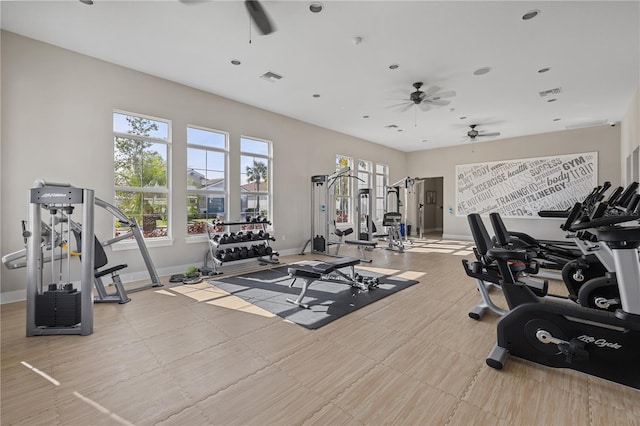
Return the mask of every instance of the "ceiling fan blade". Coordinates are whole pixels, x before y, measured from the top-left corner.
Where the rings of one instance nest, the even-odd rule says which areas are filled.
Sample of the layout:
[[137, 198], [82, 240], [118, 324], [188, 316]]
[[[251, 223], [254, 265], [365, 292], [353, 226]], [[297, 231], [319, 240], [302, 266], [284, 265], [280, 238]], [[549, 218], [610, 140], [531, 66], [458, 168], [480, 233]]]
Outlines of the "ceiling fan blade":
[[442, 100], [438, 99], [439, 100], [430, 99], [426, 99], [422, 102], [425, 103], [440, 106], [445, 106], [450, 104], [450, 101], [446, 100]]
[[433, 97], [433, 95], [437, 93], [440, 89], [440, 87], [436, 86], [432, 86], [428, 88], [427, 88], [423, 95], [426, 97]]
[[253, 21], [263, 35], [267, 35], [275, 31], [275, 27], [272, 23], [263, 7], [261, 5], [259, 1], [255, 0], [245, 0], [245, 5]]
[[444, 98], [452, 97], [456, 96], [456, 92], [452, 90], [448, 91], [447, 91], [439, 93], [438, 92], [436, 96], [433, 97]]
[[419, 104], [420, 109], [425, 112], [430, 110], [431, 108], [429, 104], [429, 103], [423, 101], [423, 102]]
[[409, 109], [414, 105], [415, 105], [412, 101], [411, 103], [407, 103], [404, 107], [398, 110], [399, 112], [403, 112], [408, 110]]
[[483, 133], [482, 132], [477, 135], [485, 137], [486, 136], [490, 137], [494, 136], [498, 136], [502, 133], [498, 132]]
[[398, 104], [392, 105], [385, 107], [385, 109], [392, 109], [409, 105], [409, 106], [413, 104], [413, 102], [407, 101], [403, 102]]

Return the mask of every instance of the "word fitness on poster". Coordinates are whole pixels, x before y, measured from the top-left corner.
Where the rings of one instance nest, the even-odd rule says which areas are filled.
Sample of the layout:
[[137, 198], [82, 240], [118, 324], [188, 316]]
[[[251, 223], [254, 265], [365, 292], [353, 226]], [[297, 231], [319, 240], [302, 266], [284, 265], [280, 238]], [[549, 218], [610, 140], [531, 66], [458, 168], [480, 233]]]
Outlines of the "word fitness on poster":
[[456, 165], [457, 182], [456, 215], [465, 216], [471, 213], [485, 214], [497, 212], [504, 217], [527, 217], [536, 216], [539, 210], [566, 210], [585, 198], [597, 184], [597, 152], [591, 152], [549, 157], [543, 157], [485, 163]]

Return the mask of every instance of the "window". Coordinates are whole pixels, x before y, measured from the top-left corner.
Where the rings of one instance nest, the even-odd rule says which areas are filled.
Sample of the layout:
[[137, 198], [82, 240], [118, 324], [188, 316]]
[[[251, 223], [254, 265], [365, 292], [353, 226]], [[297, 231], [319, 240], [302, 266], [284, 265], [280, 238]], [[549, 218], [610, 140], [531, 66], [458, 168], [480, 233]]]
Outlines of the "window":
[[227, 134], [222, 132], [190, 126], [187, 129], [187, 231], [189, 235], [206, 234], [206, 221], [212, 221], [216, 219], [226, 219], [227, 179], [226, 173], [227, 155]]
[[375, 177], [376, 181], [376, 203], [375, 208], [377, 221], [381, 222], [386, 211], [386, 195], [387, 187], [389, 184], [389, 170], [387, 165], [381, 164], [376, 164], [376, 173]]
[[248, 216], [252, 218], [258, 216], [271, 220], [271, 159], [271, 143], [267, 141], [241, 137], [240, 144], [241, 153], [240, 158], [241, 188], [240, 186], [241, 206], [241, 221], [246, 221]]
[[[350, 223], [352, 207], [351, 193], [352, 195], [351, 183], [352, 179], [348, 176], [340, 176], [334, 184], [335, 204], [336, 215], [335, 220], [337, 224], [342, 223]], [[336, 171], [346, 167], [353, 169], [353, 160], [349, 157], [340, 155], [336, 155]]]
[[364, 160], [358, 160], [358, 189], [371, 188], [372, 164], [370, 161]]
[[[113, 116], [114, 148], [114, 171], [115, 205], [129, 217], [135, 218], [142, 227], [142, 232], [145, 238], [165, 237], [169, 235], [168, 225], [169, 221], [168, 199], [170, 194], [168, 178], [171, 125], [170, 121], [140, 115], [114, 111]], [[129, 231], [116, 220], [115, 225], [115, 235]]]

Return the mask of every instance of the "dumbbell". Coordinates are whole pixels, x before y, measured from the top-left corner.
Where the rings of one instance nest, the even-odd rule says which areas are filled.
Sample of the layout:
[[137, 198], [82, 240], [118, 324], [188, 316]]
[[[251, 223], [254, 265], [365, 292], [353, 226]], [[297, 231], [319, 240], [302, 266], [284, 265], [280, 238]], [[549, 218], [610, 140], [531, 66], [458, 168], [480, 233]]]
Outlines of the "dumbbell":
[[213, 238], [213, 241], [217, 243], [219, 242], [220, 238], [220, 236], [219, 235], [215, 235]]
[[266, 255], [270, 255], [274, 252], [273, 251], [272, 247], [268, 246], [265, 249], [265, 253]]
[[247, 231], [245, 234], [246, 241], [250, 241], [253, 240], [253, 232], [251, 231]]
[[226, 244], [228, 241], [229, 235], [225, 233], [220, 239], [219, 242], [221, 244]]
[[245, 220], [246, 222], [250, 222], [252, 221], [252, 217], [250, 215], [246, 215]]
[[232, 260], [232, 251], [231, 249], [227, 249], [225, 250], [221, 250], [222, 253], [221, 254], [220, 260], [224, 261], [222, 262], [227, 262]]
[[248, 257], [248, 248], [245, 246], [240, 248], [240, 258], [244, 259]]
[[266, 247], [263, 245], [258, 245], [257, 247], [258, 255], [262, 256], [263, 255], [266, 253]]
[[215, 257], [220, 260], [224, 259], [223, 258], [223, 254], [225, 253], [225, 250], [217, 250], [215, 253]]
[[240, 248], [238, 247], [234, 247], [232, 255], [233, 255], [233, 259], [236, 260], [240, 259]]

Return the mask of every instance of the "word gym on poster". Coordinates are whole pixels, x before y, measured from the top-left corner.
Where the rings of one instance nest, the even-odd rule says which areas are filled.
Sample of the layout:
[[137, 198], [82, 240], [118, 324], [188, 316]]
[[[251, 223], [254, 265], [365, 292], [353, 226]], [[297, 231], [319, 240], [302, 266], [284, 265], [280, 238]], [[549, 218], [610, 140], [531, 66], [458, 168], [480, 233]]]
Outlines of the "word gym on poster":
[[504, 217], [523, 217], [536, 216], [539, 210], [565, 210], [584, 199], [597, 184], [597, 152], [575, 154], [484, 163], [456, 165], [457, 184], [456, 215], [465, 216], [471, 213], [485, 214], [497, 212]]

